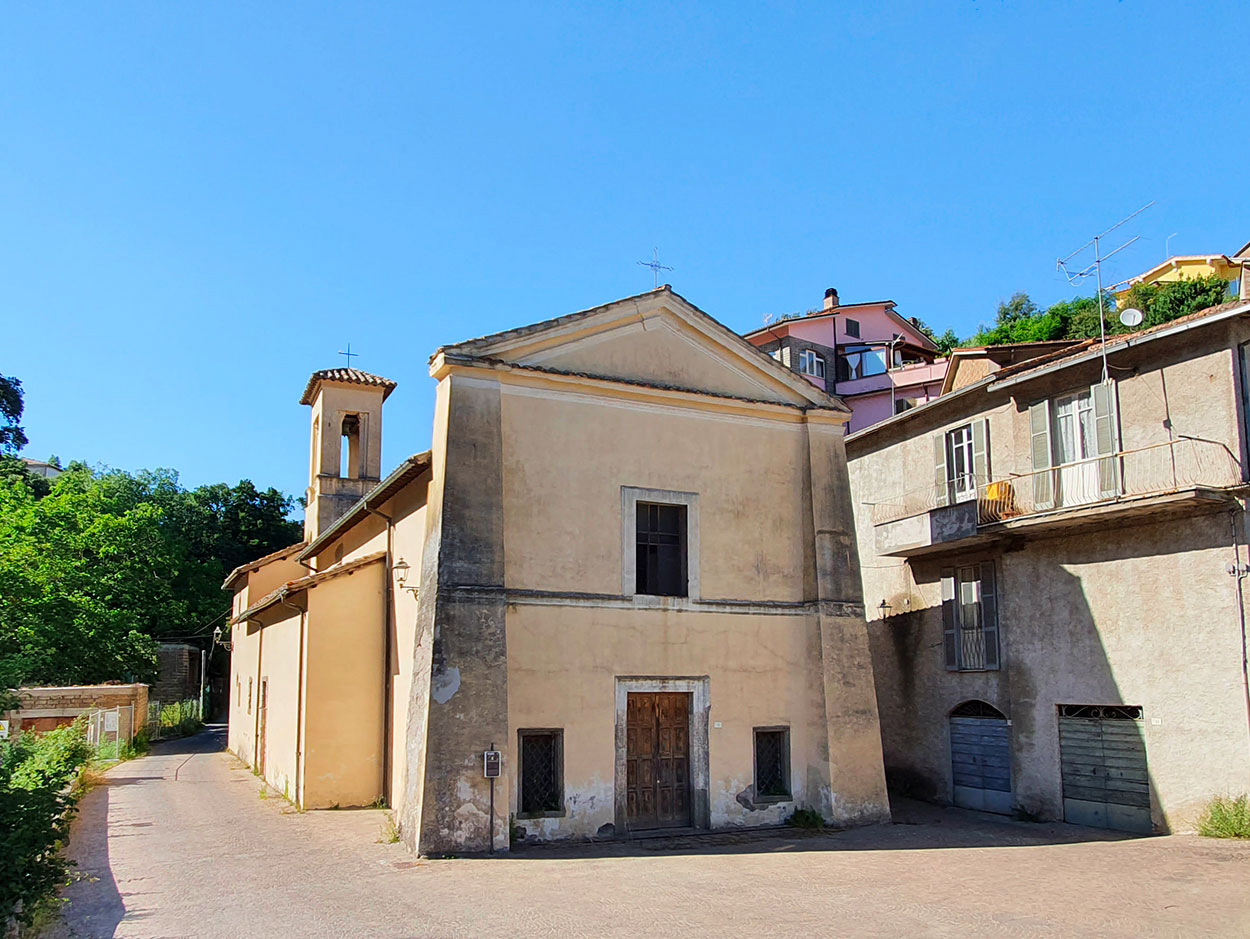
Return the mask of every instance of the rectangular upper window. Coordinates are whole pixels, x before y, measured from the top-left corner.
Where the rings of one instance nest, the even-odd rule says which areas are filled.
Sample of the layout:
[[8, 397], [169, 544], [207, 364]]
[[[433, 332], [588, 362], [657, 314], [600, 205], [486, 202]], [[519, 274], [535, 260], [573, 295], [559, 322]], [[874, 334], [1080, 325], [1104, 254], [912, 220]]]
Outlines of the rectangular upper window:
[[979, 491], [990, 483], [989, 452], [989, 427], [987, 419], [978, 419], [934, 436], [935, 480], [935, 503], [940, 506], [977, 499]]
[[947, 670], [997, 670], [1000, 666], [999, 629], [997, 612], [998, 602], [994, 564], [988, 561], [942, 570], [942, 605], [945, 661]]
[[854, 319], [846, 318], [844, 321], [844, 328], [846, 335], [856, 338], [861, 338], [860, 325], [858, 321]]
[[562, 741], [562, 730], [523, 730], [518, 733], [519, 744], [518, 795], [518, 814], [522, 816], [546, 816], [563, 814]]
[[812, 350], [809, 349], [800, 351], [799, 361], [800, 373], [823, 379], [825, 376], [825, 359]]
[[666, 596], [688, 596], [687, 567], [687, 507], [683, 504], [669, 504], [638, 502], [636, 506], [636, 594]]
[[789, 729], [784, 727], [763, 727], [754, 729], [755, 771], [755, 801], [760, 802], [789, 800], [791, 796], [789, 765]]

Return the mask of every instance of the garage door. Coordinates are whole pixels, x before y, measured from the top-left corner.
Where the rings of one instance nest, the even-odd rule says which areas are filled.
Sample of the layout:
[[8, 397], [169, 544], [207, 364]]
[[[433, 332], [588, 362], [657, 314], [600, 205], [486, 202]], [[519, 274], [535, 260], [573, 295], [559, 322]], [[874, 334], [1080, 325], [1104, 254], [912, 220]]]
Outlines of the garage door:
[[1060, 705], [1059, 712], [1061, 769], [1065, 820], [1071, 823], [1141, 833], [1151, 833], [1149, 785], [1145, 747], [1141, 727], [1142, 708], [1132, 706]]
[[956, 805], [978, 810], [1006, 814], [1012, 812], [1008, 723], [1003, 714], [983, 701], [970, 701], [962, 704], [951, 713], [950, 722], [953, 800]]

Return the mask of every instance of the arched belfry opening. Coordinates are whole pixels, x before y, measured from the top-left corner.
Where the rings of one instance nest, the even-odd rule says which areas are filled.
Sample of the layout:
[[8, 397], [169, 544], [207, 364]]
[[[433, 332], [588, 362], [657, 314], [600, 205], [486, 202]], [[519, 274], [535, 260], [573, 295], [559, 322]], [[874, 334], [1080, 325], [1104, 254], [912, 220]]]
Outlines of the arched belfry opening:
[[346, 414], [343, 418], [341, 428], [340, 457], [340, 477], [347, 479], [359, 478], [364, 475], [362, 461], [361, 416], [357, 414]]
[[311, 407], [311, 460], [309, 486], [306, 495], [305, 539], [311, 541], [336, 521], [380, 481], [381, 428], [383, 403], [395, 386], [393, 381], [355, 369], [325, 369], [312, 374], [300, 402]]

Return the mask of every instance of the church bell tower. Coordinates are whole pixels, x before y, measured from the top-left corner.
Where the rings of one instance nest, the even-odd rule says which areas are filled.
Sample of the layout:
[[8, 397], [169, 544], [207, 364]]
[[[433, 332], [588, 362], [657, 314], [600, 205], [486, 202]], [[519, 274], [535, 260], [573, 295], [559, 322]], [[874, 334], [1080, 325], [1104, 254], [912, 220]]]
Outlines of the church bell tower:
[[310, 542], [323, 532], [380, 481], [382, 413], [383, 403], [396, 386], [394, 381], [352, 368], [337, 368], [317, 371], [312, 374], [300, 400], [301, 404], [311, 406], [310, 474], [304, 528], [305, 540]]

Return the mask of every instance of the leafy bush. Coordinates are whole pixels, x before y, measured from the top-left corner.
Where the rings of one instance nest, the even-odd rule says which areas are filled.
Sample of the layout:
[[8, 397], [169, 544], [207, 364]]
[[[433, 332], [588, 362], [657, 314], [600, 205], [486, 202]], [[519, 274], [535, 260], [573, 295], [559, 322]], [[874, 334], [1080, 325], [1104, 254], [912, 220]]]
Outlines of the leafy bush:
[[1218, 838], [1250, 838], [1250, 797], [1244, 794], [1236, 797], [1218, 796], [1209, 803], [1198, 822], [1197, 829], [1201, 835]]
[[69, 863], [60, 855], [79, 793], [76, 781], [80, 771], [94, 753], [86, 740], [84, 726], [80, 722], [40, 735], [25, 733], [10, 741], [0, 741], [0, 924], [12, 918], [22, 925], [30, 924], [42, 901], [51, 897], [66, 877]]
[[203, 725], [200, 715], [200, 707], [197, 699], [188, 699], [162, 706], [158, 718], [162, 736], [171, 736], [176, 734], [187, 735], [197, 732]]

